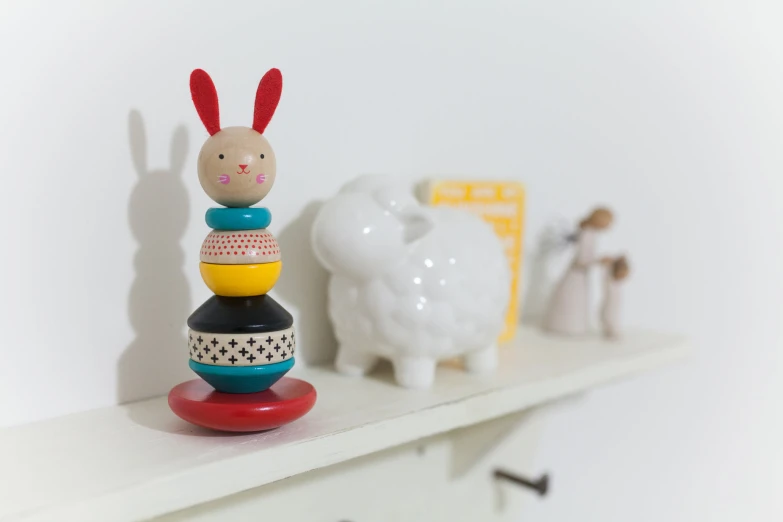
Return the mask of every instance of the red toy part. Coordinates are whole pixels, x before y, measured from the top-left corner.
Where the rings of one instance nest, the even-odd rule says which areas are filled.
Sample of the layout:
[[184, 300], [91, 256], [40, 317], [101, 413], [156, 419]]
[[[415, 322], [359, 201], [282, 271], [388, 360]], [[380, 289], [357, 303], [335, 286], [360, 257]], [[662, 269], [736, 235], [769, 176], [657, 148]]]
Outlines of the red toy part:
[[272, 118], [279, 102], [282, 90], [282, 74], [278, 69], [275, 68], [268, 70], [262, 78], [257, 89], [254, 110], [254, 118], [252, 128], [262, 134]]
[[312, 385], [299, 379], [284, 377], [268, 390], [262, 392], [247, 394], [231, 394], [218, 392], [202, 379], [196, 379], [179, 384], [169, 392], [168, 401], [171, 410], [181, 418], [193, 424], [217, 430], [233, 432], [251, 432], [273, 429], [297, 420], [311, 410], [316, 401], [316, 391]]
[[216, 89], [210, 76], [204, 71], [200, 69], [196, 69], [191, 73], [190, 80], [190, 87], [192, 99], [198, 113], [207, 131], [212, 135], [220, 131], [219, 104]]

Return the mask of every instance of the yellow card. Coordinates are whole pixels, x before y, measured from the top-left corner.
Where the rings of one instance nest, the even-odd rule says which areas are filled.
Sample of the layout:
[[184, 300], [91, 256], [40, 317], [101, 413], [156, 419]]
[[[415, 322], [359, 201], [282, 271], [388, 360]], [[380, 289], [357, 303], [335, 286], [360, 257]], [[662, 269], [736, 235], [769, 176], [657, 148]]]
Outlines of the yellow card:
[[504, 330], [499, 338], [500, 342], [511, 340], [515, 333], [519, 317], [518, 302], [518, 294], [521, 264], [525, 197], [524, 185], [517, 182], [477, 181], [455, 181], [442, 180], [429, 182], [426, 201], [432, 206], [442, 205], [462, 208], [476, 214], [492, 225], [497, 235], [501, 238], [512, 274], [510, 301]]

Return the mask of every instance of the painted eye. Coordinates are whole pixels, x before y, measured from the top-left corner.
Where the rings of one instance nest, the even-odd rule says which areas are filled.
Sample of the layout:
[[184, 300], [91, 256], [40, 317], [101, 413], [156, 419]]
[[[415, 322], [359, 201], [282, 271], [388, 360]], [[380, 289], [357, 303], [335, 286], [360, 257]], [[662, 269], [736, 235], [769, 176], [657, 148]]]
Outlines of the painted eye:
[[263, 159], [264, 159], [264, 154], [260, 154], [260, 158]]
[[222, 159], [220, 160], [224, 159], [224, 155], [222, 154], [220, 154], [219, 157], [219, 159]]

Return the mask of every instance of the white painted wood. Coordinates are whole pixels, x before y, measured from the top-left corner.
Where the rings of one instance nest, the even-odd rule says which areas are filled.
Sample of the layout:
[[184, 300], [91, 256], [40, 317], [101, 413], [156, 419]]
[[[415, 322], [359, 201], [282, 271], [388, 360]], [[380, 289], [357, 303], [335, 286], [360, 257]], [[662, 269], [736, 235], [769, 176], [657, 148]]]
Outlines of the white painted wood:
[[403, 521], [416, 512], [425, 513], [430, 500], [439, 500], [434, 489], [446, 482], [449, 456], [448, 442], [441, 438], [419, 446], [423, 451], [409, 444], [310, 472], [157, 519], [160, 522], [199, 522], [277, 520], [305, 521], [312, 520], [338, 522], [345, 521], [356, 522], [369, 521], [376, 522]]
[[290, 425], [271, 432], [246, 435], [223, 435], [194, 427], [175, 417], [168, 409], [165, 397], [118, 407], [107, 408], [9, 429], [0, 434], [0, 520], [51, 521], [126, 521], [150, 518], [210, 501], [289, 477], [460, 427], [471, 425], [594, 387], [601, 383], [668, 363], [683, 356], [689, 347], [682, 337], [646, 332], [631, 332], [620, 342], [607, 342], [594, 338], [578, 341], [546, 337], [531, 329], [522, 328], [515, 342], [502, 348], [500, 369], [494, 376], [476, 376], [448, 366], [439, 369], [434, 389], [414, 392], [394, 385], [388, 367], [366, 379], [350, 379], [325, 368], [301, 368], [293, 373], [311, 382], [319, 391], [319, 400], [311, 414]]
[[[155, 519], [156, 522], [255, 522], [262, 519], [307, 521], [394, 522], [519, 522], [524, 505], [539, 498], [534, 492], [494, 479], [492, 472], [497, 466], [535, 479], [541, 473], [531, 467], [541, 424], [541, 416], [536, 411], [513, 414], [313, 471]], [[488, 447], [482, 434], [506, 432], [511, 425], [515, 428], [505, 437], [497, 439]], [[470, 455], [471, 465], [468, 471], [461, 460], [465, 454]]]

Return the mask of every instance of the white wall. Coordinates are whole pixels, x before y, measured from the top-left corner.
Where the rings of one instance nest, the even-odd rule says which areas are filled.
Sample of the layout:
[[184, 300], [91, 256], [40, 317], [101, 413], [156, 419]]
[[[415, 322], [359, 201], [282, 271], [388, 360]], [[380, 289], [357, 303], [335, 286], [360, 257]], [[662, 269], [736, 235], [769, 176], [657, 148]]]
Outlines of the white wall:
[[531, 521], [777, 520], [781, 430], [783, 265], [778, 255], [783, 179], [783, 10], [778, 2], [713, 0], [492, 2], [254, 2], [130, 2], [121, 7], [105, 1], [46, 6], [30, 2], [3, 3], [0, 19], [0, 149], [3, 153], [1, 286], [0, 425], [11, 425], [162, 393], [188, 375], [180, 343], [185, 316], [210, 295], [197, 274], [198, 246], [207, 230], [201, 216], [210, 203], [196, 182], [195, 157], [206, 134], [189, 100], [188, 72], [198, 66], [212, 73], [222, 100], [223, 124], [249, 124], [256, 83], [267, 67], [278, 66], [286, 77], [283, 100], [267, 132], [279, 159], [278, 182], [267, 201], [288, 264], [275, 293], [296, 314], [305, 357], [327, 357], [332, 346], [322, 309], [324, 275], [313, 263], [304, 235], [316, 201], [333, 193], [347, 178], [362, 172], [392, 172], [413, 180], [432, 174], [453, 173], [524, 180], [529, 186], [528, 246], [553, 216], [574, 219], [598, 201], [613, 205], [620, 220], [601, 245], [608, 251], [628, 250], [634, 272], [627, 294], [627, 322], [689, 333], [698, 349], [688, 364], [607, 389], [553, 419], [540, 454], [540, 465], [554, 472], [553, 496], [532, 508]]

